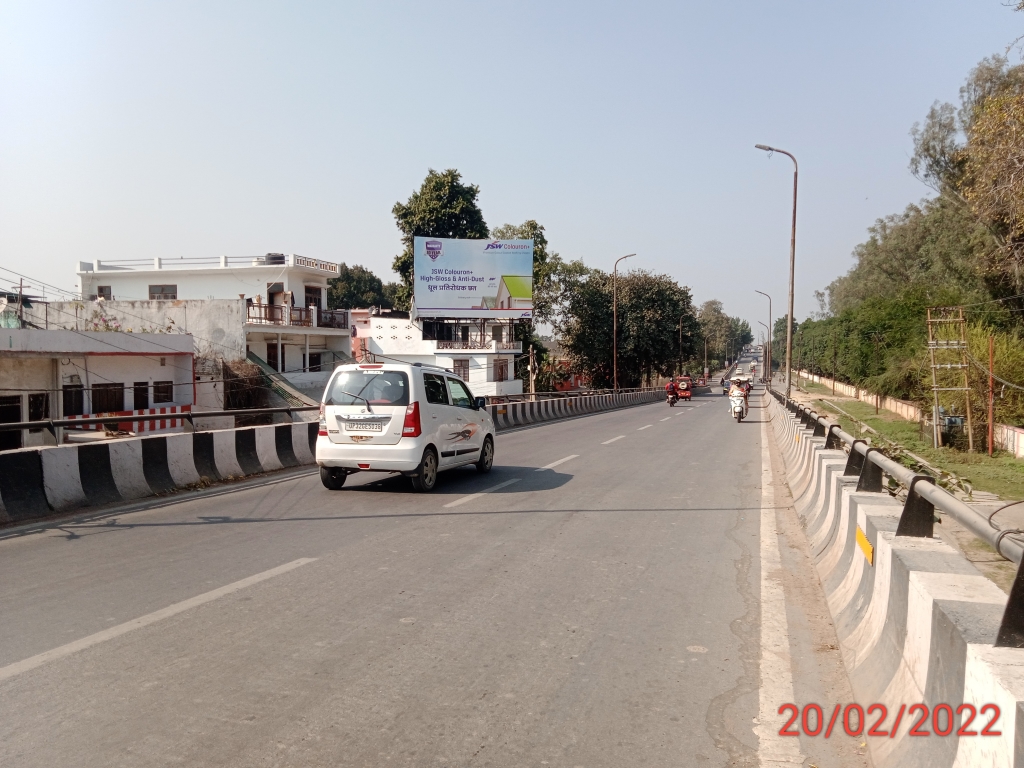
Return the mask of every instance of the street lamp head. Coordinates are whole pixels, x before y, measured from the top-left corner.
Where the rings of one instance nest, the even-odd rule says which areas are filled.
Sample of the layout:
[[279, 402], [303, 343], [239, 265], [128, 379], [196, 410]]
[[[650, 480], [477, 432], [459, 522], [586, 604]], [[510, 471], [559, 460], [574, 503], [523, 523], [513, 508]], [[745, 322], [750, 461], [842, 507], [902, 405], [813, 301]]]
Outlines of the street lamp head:
[[771, 147], [766, 145], [760, 144], [756, 144], [755, 147], [756, 148], [763, 151], [771, 152], [776, 151]]

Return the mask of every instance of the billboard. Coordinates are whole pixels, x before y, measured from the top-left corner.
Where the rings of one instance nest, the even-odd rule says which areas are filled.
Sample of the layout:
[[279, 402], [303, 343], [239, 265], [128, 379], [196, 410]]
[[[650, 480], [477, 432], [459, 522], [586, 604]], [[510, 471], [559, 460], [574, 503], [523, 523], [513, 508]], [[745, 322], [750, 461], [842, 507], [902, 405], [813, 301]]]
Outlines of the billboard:
[[533, 270], [533, 240], [469, 240], [414, 237], [414, 302], [416, 315], [421, 317], [527, 319], [533, 316], [532, 274]]

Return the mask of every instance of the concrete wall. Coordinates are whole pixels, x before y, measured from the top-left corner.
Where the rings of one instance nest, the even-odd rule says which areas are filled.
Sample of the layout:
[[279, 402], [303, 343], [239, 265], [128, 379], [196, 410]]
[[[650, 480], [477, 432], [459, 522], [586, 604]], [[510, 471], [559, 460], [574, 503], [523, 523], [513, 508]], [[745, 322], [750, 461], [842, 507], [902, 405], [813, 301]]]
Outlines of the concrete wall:
[[[845, 474], [847, 458], [842, 450], [825, 449], [825, 438], [816, 437], [773, 397], [766, 404], [786, 470], [795, 508], [805, 528], [813, 560], [824, 591], [855, 698], [865, 708], [879, 702], [888, 709], [882, 729], [886, 738], [862, 737], [877, 768], [939, 768], [943, 766], [1024, 766], [1024, 649], [994, 646], [1008, 597], [955, 550], [936, 536], [896, 536], [904, 507], [887, 493], [858, 491], [859, 476]], [[995, 703], [1001, 710], [996, 736], [958, 735], [963, 702], [976, 708]], [[932, 733], [932, 719], [923, 730], [930, 738], [912, 738], [908, 731], [919, 718], [910, 705], [923, 704], [931, 712], [945, 704], [954, 712], [952, 733], [944, 737]], [[896, 712], [906, 713], [897, 726]]]
[[30, 312], [26, 310], [26, 320], [36, 325], [51, 329], [64, 328], [82, 331], [120, 331], [134, 333], [191, 334], [194, 342], [194, 352], [198, 358], [223, 359], [229, 361], [245, 359], [245, 301], [235, 300], [171, 301], [88, 301], [54, 302], [48, 305], [36, 305]]

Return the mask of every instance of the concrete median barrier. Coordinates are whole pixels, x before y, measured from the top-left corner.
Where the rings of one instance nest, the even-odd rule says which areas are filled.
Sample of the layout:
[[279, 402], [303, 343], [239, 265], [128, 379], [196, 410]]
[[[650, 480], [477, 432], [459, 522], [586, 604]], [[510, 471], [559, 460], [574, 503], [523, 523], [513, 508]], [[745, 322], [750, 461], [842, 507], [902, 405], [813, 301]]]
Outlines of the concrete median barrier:
[[[318, 425], [315, 421], [190, 433], [124, 438], [92, 443], [74, 444], [0, 452], [0, 523], [20, 522], [44, 518], [51, 514], [142, 498], [196, 486], [205, 481], [213, 482], [314, 464]], [[657, 401], [663, 396], [659, 390], [549, 399], [487, 406], [498, 430]]]
[[[886, 736], [864, 736], [876, 768], [903, 766], [1024, 766], [1024, 649], [994, 646], [1008, 597], [958, 552], [937, 537], [896, 536], [904, 505], [887, 493], [857, 490], [859, 475], [848, 475], [844, 452], [819, 447], [796, 449], [786, 444], [817, 441], [789, 410], [773, 399], [767, 403], [786, 468], [804, 484], [799, 510], [857, 703], [862, 707], [870, 727], [883, 711], [868, 712], [869, 705], [882, 704], [886, 713], [878, 726]], [[980, 732], [997, 710], [980, 711], [987, 703], [999, 706], [999, 719], [990, 736], [957, 734], [974, 713], [978, 714], [970, 729]]]

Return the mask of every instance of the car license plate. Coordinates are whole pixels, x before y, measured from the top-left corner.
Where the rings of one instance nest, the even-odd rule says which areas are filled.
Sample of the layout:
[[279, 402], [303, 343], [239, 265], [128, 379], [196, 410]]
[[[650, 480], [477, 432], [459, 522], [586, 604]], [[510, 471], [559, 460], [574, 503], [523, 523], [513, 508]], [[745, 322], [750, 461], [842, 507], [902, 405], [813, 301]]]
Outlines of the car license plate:
[[383, 423], [379, 422], [359, 422], [351, 423], [345, 423], [345, 431], [362, 431], [383, 432]]

